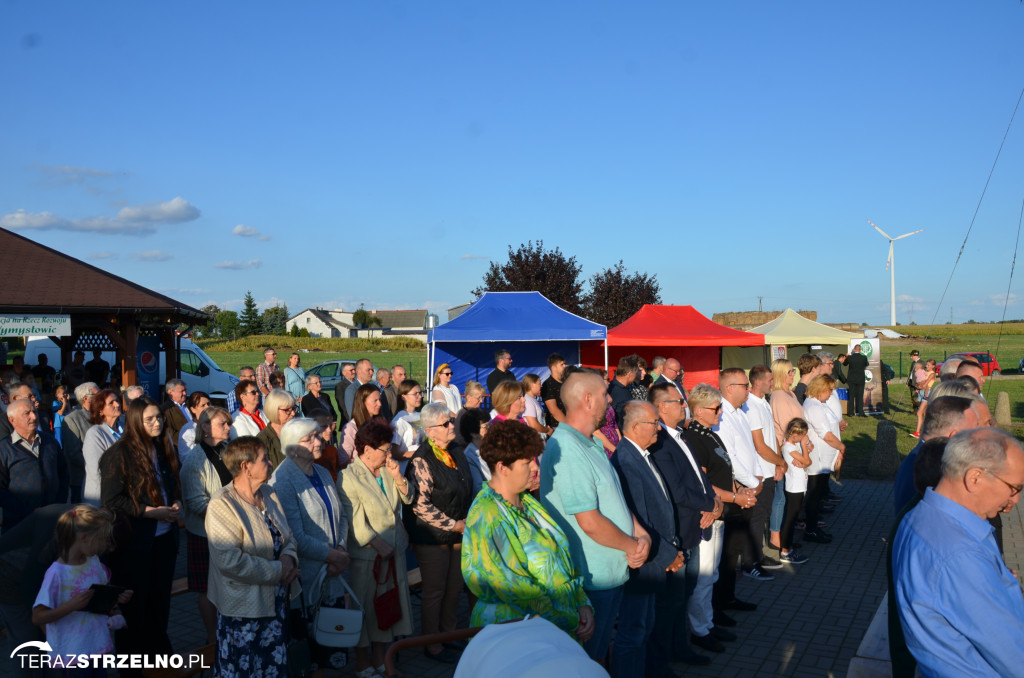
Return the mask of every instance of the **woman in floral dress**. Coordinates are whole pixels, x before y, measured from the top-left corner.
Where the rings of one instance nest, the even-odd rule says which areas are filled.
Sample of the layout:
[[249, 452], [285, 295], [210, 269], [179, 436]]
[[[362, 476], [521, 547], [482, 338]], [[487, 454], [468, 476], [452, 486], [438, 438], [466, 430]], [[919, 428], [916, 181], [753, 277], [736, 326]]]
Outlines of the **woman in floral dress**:
[[567, 538], [540, 503], [527, 491], [538, 472], [536, 458], [543, 450], [543, 444], [537, 432], [514, 420], [493, 422], [481, 444], [480, 455], [490, 468], [492, 476], [477, 496], [466, 520], [462, 551], [462, 572], [468, 587], [479, 598], [471, 613], [470, 625], [475, 626], [518, 619], [528, 614], [544, 617], [584, 643], [594, 631], [593, 611], [582, 586], [582, 578], [572, 564]]

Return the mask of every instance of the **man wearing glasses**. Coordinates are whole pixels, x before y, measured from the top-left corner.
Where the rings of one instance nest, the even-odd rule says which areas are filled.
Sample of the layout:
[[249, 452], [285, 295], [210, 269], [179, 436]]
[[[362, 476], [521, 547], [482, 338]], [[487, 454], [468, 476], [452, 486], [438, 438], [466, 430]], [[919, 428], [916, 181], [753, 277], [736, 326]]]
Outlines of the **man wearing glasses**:
[[486, 382], [489, 394], [493, 394], [498, 384], [504, 381], [516, 381], [514, 374], [510, 370], [512, 359], [510, 353], [506, 350], [502, 349], [495, 352], [495, 358], [496, 368], [488, 376]]
[[935, 488], [928, 488], [921, 502], [905, 516], [897, 532], [893, 548], [894, 593], [908, 648], [916, 659], [921, 675], [1017, 676], [1024, 661], [1024, 644], [1021, 639], [1024, 599], [1020, 585], [1001, 557], [988, 520], [1017, 505], [1024, 480], [1024, 449], [1012, 436], [991, 427], [963, 431], [950, 438], [942, 458], [942, 478]]
[[257, 366], [256, 371], [256, 384], [262, 396], [268, 395], [271, 389], [270, 381], [270, 377], [277, 367], [276, 364], [276, 351], [269, 347], [264, 350], [264, 355], [265, 361]]

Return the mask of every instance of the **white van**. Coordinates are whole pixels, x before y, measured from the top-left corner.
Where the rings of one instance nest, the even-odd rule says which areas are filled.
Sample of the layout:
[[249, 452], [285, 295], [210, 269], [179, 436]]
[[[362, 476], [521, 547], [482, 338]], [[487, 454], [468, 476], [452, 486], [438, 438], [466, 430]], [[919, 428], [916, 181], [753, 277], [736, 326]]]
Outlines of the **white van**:
[[[208, 393], [213, 399], [224, 399], [239, 381], [238, 377], [224, 371], [200, 348], [189, 339], [180, 338], [179, 364], [182, 379], [185, 383], [188, 392], [202, 391]], [[60, 349], [49, 337], [29, 337], [27, 343], [25, 353], [25, 365], [37, 365], [39, 354], [47, 354], [48, 364], [58, 371], [62, 369]], [[114, 367], [117, 363], [116, 353], [112, 351], [103, 351], [100, 356]], [[165, 373], [165, 355], [161, 352], [159, 358], [159, 375], [162, 384]], [[148, 394], [158, 401], [162, 400], [163, 393]], [[93, 359], [90, 351], [86, 351], [86, 361]]]

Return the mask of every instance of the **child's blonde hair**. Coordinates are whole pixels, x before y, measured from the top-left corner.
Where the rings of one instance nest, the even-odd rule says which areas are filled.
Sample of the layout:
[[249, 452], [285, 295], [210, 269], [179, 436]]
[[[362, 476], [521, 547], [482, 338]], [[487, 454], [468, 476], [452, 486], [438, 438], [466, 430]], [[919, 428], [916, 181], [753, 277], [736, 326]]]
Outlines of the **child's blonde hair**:
[[114, 516], [110, 510], [85, 504], [80, 504], [61, 515], [56, 524], [56, 535], [60, 560], [67, 561], [72, 547], [76, 539], [80, 535], [94, 536], [99, 538], [108, 546], [112, 543]]
[[794, 418], [789, 423], [786, 428], [784, 435], [784, 440], [788, 442], [792, 436], [801, 436], [807, 433], [809, 429], [807, 422], [801, 418]]

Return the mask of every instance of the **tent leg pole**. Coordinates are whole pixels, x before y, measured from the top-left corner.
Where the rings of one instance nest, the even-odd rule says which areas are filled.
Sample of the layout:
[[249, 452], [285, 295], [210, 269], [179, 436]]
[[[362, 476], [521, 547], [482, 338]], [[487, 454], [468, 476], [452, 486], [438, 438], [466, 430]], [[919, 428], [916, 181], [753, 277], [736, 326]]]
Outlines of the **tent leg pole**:
[[605, 341], [604, 346], [604, 368], [607, 375], [609, 373], [608, 352], [608, 348], [607, 341]]

